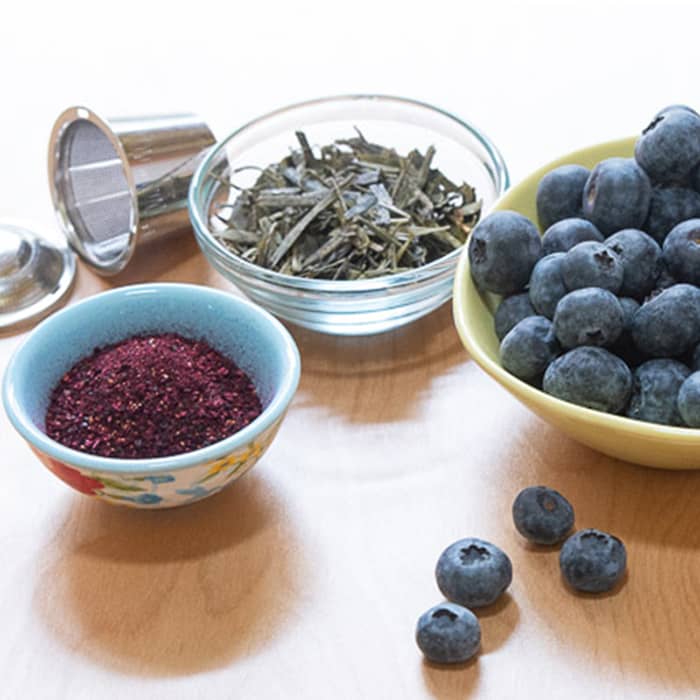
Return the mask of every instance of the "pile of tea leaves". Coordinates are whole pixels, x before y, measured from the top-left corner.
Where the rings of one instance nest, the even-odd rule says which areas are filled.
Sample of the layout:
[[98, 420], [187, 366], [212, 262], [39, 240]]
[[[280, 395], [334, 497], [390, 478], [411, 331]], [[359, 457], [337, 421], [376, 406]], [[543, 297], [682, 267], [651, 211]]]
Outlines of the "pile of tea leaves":
[[238, 194], [214, 207], [214, 236], [235, 254], [252, 263], [287, 275], [334, 280], [355, 280], [404, 272], [436, 260], [462, 246], [479, 219], [481, 208], [474, 189], [466, 183], [457, 185], [431, 165], [436, 151], [431, 145], [423, 155], [417, 149], [402, 157], [393, 149], [369, 142], [358, 130], [356, 137], [338, 140], [314, 152], [303, 132], [295, 133], [300, 146], [279, 162], [263, 168], [252, 187], [242, 189], [234, 184], [235, 176], [245, 167], [232, 172], [224, 184]]

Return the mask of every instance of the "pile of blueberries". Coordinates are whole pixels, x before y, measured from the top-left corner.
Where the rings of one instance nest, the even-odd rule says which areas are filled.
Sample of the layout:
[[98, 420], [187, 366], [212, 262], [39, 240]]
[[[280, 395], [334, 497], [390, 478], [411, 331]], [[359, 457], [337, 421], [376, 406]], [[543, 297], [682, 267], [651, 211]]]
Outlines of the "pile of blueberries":
[[[416, 631], [417, 644], [427, 659], [437, 663], [461, 663], [473, 657], [480, 647], [481, 631], [478, 619], [472, 610], [493, 604], [511, 584], [513, 572], [511, 561], [501, 549], [487, 541], [475, 538], [466, 538], [453, 543], [439, 557], [435, 572], [438, 587], [448, 601], [426, 611], [418, 620]], [[518, 532], [529, 541], [539, 545], [554, 545], [565, 541], [560, 552], [559, 563], [563, 577], [574, 590], [589, 593], [609, 592], [622, 578], [626, 569], [627, 558], [625, 545], [617, 537], [595, 529], [585, 529], [568, 536], [574, 524], [574, 510], [568, 500], [556, 490], [543, 486], [533, 486], [520, 491], [512, 506], [513, 521]]]
[[643, 421], [679, 426], [700, 427], [700, 115], [689, 107], [674, 104], [658, 113], [636, 142], [634, 158], [610, 158], [597, 164], [592, 171], [578, 165], [564, 165], [545, 174], [537, 190], [537, 210], [543, 237], [532, 221], [513, 211], [495, 212], [479, 223], [470, 236], [469, 257], [473, 280], [479, 289], [504, 296], [494, 317], [503, 367], [517, 377], [561, 399], [596, 410], [620, 414]]

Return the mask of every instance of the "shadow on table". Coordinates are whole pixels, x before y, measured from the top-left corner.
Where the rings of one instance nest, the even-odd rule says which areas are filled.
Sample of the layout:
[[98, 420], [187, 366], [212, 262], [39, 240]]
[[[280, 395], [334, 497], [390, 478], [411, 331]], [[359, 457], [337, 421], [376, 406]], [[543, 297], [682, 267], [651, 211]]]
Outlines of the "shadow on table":
[[477, 689], [479, 678], [479, 655], [466, 662], [461, 664], [446, 665], [434, 664], [424, 659], [422, 671], [423, 677], [426, 688], [436, 699], [449, 698], [469, 698]]
[[480, 622], [482, 632], [481, 655], [492, 653], [505, 644], [519, 623], [520, 613], [517, 603], [510, 592], [506, 592], [492, 605], [474, 610]]
[[371, 336], [348, 337], [325, 335], [294, 326], [289, 326], [301, 350], [303, 368], [298, 401], [309, 405], [326, 407], [351, 421], [361, 423], [392, 422], [413, 416], [417, 397], [426, 390], [432, 381], [458, 364], [469, 360], [453, 325], [450, 304], [445, 304], [437, 310], [413, 323], [390, 332]]
[[559, 638], [561, 646], [598, 669], [610, 665], [625, 674], [634, 673], [674, 687], [700, 686], [700, 527], [700, 471], [671, 471], [652, 469], [614, 460], [564, 437], [552, 428], [534, 419], [510, 457], [510, 474], [500, 476], [513, 490], [503, 494], [504, 502], [495, 506], [498, 512], [507, 512], [518, 489], [538, 483], [558, 489], [572, 501], [576, 514], [576, 529], [594, 527], [617, 534], [628, 548], [628, 575], [609, 596], [577, 594], [565, 585], [558, 571], [558, 548], [534, 548], [520, 539], [513, 552], [519, 585], [529, 599], [527, 607]]
[[173, 236], [149, 242], [136, 248], [134, 255], [124, 270], [117, 275], [104, 279], [109, 287], [119, 287], [127, 285], [157, 281], [161, 282], [174, 281], [189, 281], [201, 284], [213, 284], [209, 279], [217, 275], [201, 253], [192, 231], [184, 231]]
[[54, 536], [35, 597], [35, 605], [48, 627], [67, 646], [101, 664], [139, 675], [182, 675], [219, 667], [254, 653], [274, 637], [297, 602], [302, 565], [293, 532], [270, 483], [250, 474], [222, 493], [191, 506], [158, 512], [124, 509], [84, 498], [73, 500], [63, 526]]

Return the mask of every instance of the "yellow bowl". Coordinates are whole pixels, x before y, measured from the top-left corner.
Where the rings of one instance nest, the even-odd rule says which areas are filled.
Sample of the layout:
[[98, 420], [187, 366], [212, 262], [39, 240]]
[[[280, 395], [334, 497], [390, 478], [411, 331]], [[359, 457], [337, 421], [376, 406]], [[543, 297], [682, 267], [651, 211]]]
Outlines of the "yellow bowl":
[[[458, 263], [454, 287], [453, 310], [456, 326], [462, 341], [474, 361], [518, 399], [543, 419], [578, 441], [613, 457], [639, 464], [668, 469], [700, 469], [700, 430], [651, 424], [596, 411], [557, 399], [521, 381], [503, 369], [499, 359], [499, 344], [493, 327], [493, 313], [499, 297], [479, 294], [471, 278], [466, 245]], [[600, 160], [611, 157], [632, 157], [635, 139], [629, 138], [600, 144], [571, 153], [535, 171], [498, 200], [493, 210], [516, 210], [537, 223], [536, 206], [536, 192], [538, 184], [544, 174], [558, 166], [571, 163], [591, 168]]]

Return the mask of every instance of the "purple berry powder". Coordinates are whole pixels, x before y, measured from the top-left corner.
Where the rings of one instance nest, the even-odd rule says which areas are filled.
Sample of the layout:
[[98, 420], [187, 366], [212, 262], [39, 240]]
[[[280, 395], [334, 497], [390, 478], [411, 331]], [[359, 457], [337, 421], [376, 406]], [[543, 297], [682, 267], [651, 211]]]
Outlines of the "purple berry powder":
[[261, 402], [249, 377], [229, 359], [201, 340], [192, 340], [173, 333], [132, 337], [112, 345], [95, 349], [92, 354], [76, 363], [61, 379], [52, 392], [45, 420], [47, 436], [68, 447], [104, 457], [139, 459], [170, 456], [202, 448], [232, 435], [253, 421], [262, 411]]

